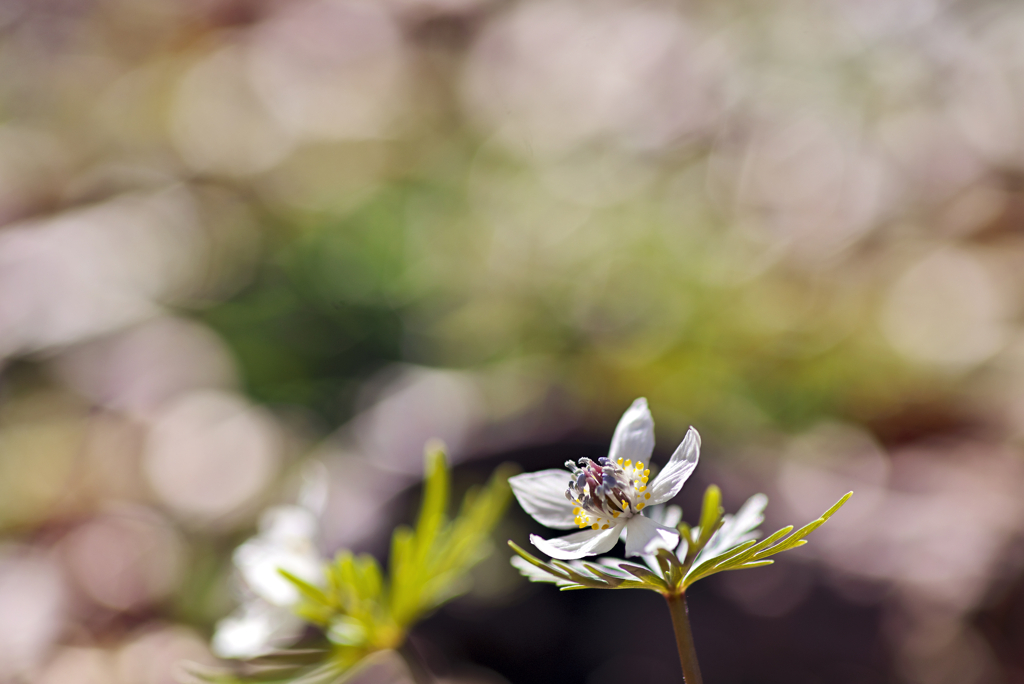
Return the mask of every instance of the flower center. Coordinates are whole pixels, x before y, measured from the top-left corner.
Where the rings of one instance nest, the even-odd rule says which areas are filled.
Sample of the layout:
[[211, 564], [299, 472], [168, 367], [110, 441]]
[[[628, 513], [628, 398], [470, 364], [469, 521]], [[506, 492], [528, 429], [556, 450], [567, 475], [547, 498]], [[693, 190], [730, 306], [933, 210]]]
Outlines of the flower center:
[[572, 473], [573, 477], [565, 494], [568, 500], [574, 503], [575, 522], [580, 528], [609, 529], [618, 518], [628, 518], [642, 511], [651, 495], [646, 491], [650, 470], [645, 468], [645, 463], [619, 459], [613, 463], [609, 457], [603, 457], [596, 462], [584, 457], [576, 464], [568, 460], [565, 465]]

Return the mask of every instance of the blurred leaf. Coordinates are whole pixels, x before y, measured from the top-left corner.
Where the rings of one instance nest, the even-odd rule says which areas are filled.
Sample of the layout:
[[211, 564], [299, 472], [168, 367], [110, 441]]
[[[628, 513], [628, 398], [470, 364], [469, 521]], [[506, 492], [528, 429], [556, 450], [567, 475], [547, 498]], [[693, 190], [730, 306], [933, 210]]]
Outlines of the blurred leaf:
[[338, 677], [371, 654], [400, 647], [410, 626], [441, 604], [465, 591], [469, 585], [469, 571], [493, 549], [489, 536], [505, 511], [511, 495], [507, 480], [515, 472], [510, 466], [499, 467], [485, 486], [468, 491], [458, 515], [452, 522], [447, 519], [450, 479], [443, 447], [437, 442], [427, 446], [423, 502], [414, 528], [398, 527], [392, 536], [389, 576], [385, 578], [377, 561], [369, 555], [356, 556], [343, 549], [325, 569], [326, 587], [321, 589], [281, 569], [280, 573], [296, 586], [303, 598], [295, 610], [298, 615], [323, 628], [333, 647], [310, 660], [308, 651], [288, 651], [238, 664], [233, 672], [215, 671], [196, 674], [201, 680], [223, 684], [264, 681], [315, 684], [340, 681]]

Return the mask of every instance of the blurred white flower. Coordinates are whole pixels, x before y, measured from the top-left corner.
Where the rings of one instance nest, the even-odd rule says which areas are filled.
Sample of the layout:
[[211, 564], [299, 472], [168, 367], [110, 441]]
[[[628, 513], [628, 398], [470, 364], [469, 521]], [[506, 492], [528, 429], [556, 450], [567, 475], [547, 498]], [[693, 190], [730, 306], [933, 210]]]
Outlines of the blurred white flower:
[[297, 588], [280, 573], [281, 569], [308, 583], [319, 586], [324, 584], [324, 561], [317, 548], [318, 518], [326, 499], [326, 481], [323, 473], [316, 469], [308, 473], [299, 504], [273, 507], [264, 512], [259, 524], [259, 533], [236, 549], [233, 559], [243, 584], [244, 603], [236, 612], [219, 622], [212, 643], [213, 652], [223, 658], [252, 658], [291, 644], [300, 637], [304, 623], [292, 610], [301, 597]]
[[578, 466], [570, 461], [565, 464], [573, 473], [566, 486], [565, 471], [554, 469], [518, 475], [508, 480], [521, 506], [540, 523], [555, 529], [585, 528], [590, 529], [549, 541], [532, 534], [530, 542], [552, 558], [570, 560], [609, 552], [621, 535], [625, 538], [627, 557], [652, 553], [658, 548], [674, 548], [680, 539], [678, 531], [640, 513], [646, 506], [664, 503], [678, 493], [698, 463], [700, 442], [698, 432], [692, 426], [666, 466], [648, 487], [649, 471], [643, 462], [650, 458], [654, 445], [653, 421], [645, 399], [641, 398], [635, 401], [622, 417], [613, 435], [609, 455], [596, 463], [586, 458], [580, 460]]

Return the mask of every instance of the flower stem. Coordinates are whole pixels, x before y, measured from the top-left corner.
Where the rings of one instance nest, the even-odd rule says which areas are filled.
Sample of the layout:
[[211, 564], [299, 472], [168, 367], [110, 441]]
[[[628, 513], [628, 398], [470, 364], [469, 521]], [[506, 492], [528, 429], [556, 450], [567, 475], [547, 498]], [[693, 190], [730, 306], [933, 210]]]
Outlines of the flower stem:
[[685, 593], [666, 597], [671, 615], [683, 672], [685, 684], [703, 684], [695, 649], [689, 620]]

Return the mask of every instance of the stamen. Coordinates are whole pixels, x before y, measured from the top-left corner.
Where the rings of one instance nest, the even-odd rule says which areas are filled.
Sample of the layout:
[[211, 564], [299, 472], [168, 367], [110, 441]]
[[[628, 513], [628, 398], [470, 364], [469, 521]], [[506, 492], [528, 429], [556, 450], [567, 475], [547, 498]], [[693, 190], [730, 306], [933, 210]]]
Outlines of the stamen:
[[646, 504], [642, 502], [640, 502], [637, 506], [637, 510], [639, 511], [643, 509], [644, 508]]
[[573, 476], [564, 495], [572, 503], [576, 524], [581, 528], [610, 529], [611, 520], [621, 518], [629, 519], [639, 511], [635, 502], [646, 489], [640, 482], [640, 473], [644, 472], [643, 463], [639, 460], [634, 467], [631, 460], [617, 459], [617, 466], [610, 457], [602, 457], [596, 462], [586, 458], [579, 459], [580, 468], [567, 461], [566, 466]]

